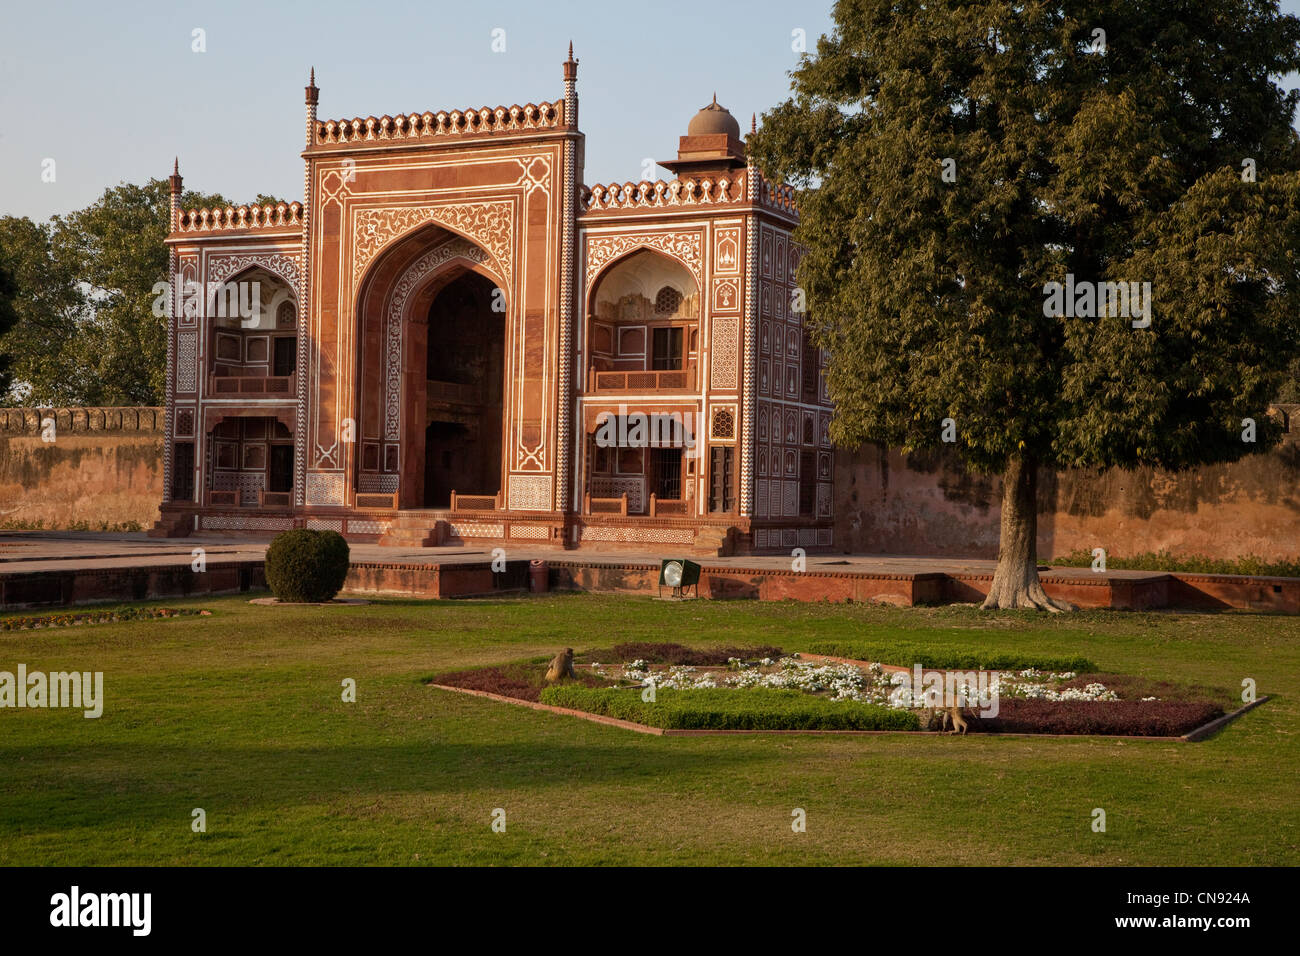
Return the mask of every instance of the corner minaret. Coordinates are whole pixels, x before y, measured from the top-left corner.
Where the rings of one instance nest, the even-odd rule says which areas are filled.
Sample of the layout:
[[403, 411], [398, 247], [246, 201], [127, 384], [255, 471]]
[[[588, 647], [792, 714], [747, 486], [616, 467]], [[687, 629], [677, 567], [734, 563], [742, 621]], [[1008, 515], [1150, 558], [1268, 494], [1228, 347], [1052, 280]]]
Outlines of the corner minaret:
[[[304, 152], [304, 180], [302, 210], [302, 238], [299, 261], [297, 369], [306, 369], [308, 358], [308, 335], [310, 327], [310, 246], [312, 215], [312, 159]], [[307, 405], [309, 375], [299, 373], [297, 381], [297, 404], [294, 434], [294, 499], [297, 506], [304, 505], [306, 483], [308, 414]], [[310, 68], [309, 82], [305, 89], [306, 125], [306, 150], [312, 149], [316, 136], [317, 108], [319, 101], [319, 88], [315, 85], [314, 66]]]
[[[172, 498], [174, 464], [173, 455], [175, 428], [173, 406], [176, 358], [175, 329], [178, 315], [181, 311], [181, 297], [183, 293], [178, 272], [178, 257], [175, 247], [168, 244], [168, 273], [169, 301], [168, 320], [166, 330], [165, 408], [163, 454], [163, 503], [171, 502]], [[173, 171], [169, 178], [169, 207], [170, 231], [175, 232], [179, 227], [183, 189], [183, 180], [180, 174], [178, 157], [174, 157]]]
[[[574, 451], [571, 440], [571, 429], [573, 406], [573, 376], [572, 333], [576, 281], [575, 273], [577, 257], [575, 251], [576, 222], [579, 201], [577, 183], [579, 159], [578, 100], [576, 88], [578, 62], [573, 55], [573, 45], [570, 39], [567, 58], [562, 65], [564, 88], [564, 123], [571, 133], [563, 145], [563, 216], [561, 224], [561, 275], [559, 329], [559, 355], [556, 470], [554, 493], [554, 507], [565, 515], [574, 510], [577, 497], [577, 488], [570, 489]], [[571, 546], [567, 521], [563, 530], [565, 547]]]
[[170, 190], [170, 230], [175, 231], [178, 227], [183, 180], [179, 173], [178, 156], [174, 160], [173, 174], [168, 179]]

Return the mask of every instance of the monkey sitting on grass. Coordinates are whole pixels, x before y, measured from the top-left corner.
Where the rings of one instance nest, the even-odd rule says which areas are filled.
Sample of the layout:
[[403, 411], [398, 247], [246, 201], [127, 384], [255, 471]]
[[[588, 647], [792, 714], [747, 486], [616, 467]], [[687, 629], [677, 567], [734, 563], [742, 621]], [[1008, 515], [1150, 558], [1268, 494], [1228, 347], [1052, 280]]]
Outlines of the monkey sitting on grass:
[[553, 658], [545, 675], [545, 681], [554, 683], [564, 677], [575, 678], [573, 661], [574, 653], [572, 648], [566, 648]]

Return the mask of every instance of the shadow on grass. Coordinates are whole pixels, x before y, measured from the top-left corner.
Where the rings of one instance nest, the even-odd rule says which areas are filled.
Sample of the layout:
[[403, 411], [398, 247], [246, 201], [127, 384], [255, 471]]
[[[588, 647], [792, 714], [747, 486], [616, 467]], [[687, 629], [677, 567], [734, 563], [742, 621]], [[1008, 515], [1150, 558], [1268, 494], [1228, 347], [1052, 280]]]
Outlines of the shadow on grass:
[[654, 746], [655, 738], [622, 739], [617, 745], [559, 743], [543, 737], [531, 742], [447, 743], [425, 740], [399, 744], [297, 748], [108, 745], [70, 748], [8, 747], [0, 750], [0, 763], [9, 769], [5, 786], [0, 791], [0, 834], [54, 832], [71, 824], [124, 826], [187, 818], [192, 807], [228, 807], [270, 809], [298, 803], [320, 803], [365, 794], [444, 794], [474, 791], [526, 790], [538, 795], [583, 786], [657, 780], [670, 773], [680, 782], [763, 761], [741, 750], [697, 752]]

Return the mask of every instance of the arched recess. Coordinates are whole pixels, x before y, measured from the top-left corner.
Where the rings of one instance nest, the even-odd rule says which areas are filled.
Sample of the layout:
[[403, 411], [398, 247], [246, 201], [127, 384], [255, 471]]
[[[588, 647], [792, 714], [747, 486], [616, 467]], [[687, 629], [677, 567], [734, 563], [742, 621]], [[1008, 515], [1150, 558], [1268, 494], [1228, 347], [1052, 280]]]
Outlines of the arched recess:
[[[613, 444], [590, 413], [584, 416], [584, 433], [579, 462], [585, 509], [608, 510], [612, 502], [626, 494], [629, 513], [692, 515], [695, 462], [688, 450], [697, 439], [693, 398], [680, 407], [664, 404], [662, 397], [694, 393], [698, 389], [702, 295], [695, 274], [681, 259], [656, 248], [638, 246], [611, 262], [596, 276], [587, 295], [585, 320], [586, 394], [598, 400], [586, 407], [607, 410], [627, 402], [634, 413], [648, 409], [674, 414], [682, 427], [665, 446], [655, 442], [655, 447]], [[656, 400], [644, 408], [632, 406], [630, 396], [654, 396]]]
[[624, 388], [627, 380], [619, 375], [603, 375], [599, 373], [678, 371], [688, 374], [667, 377], [671, 387], [680, 390], [694, 387], [700, 346], [699, 335], [702, 304], [701, 290], [691, 270], [679, 259], [643, 245], [609, 263], [594, 280], [587, 295], [585, 320], [588, 390], [599, 390], [605, 381]]
[[[357, 437], [352, 473], [357, 494], [397, 494], [399, 508], [424, 508], [426, 501], [425, 441], [430, 397], [428, 355], [430, 310], [441, 292], [472, 275], [490, 291], [504, 338], [510, 336], [511, 299], [490, 255], [474, 242], [436, 225], [409, 235], [376, 258], [357, 297], [357, 363], [354, 402]], [[510, 389], [504, 366], [505, 345], [501, 345], [499, 403], [503, 408]], [[463, 493], [480, 489], [457, 488]]]
[[240, 256], [209, 263], [209, 276], [217, 276], [204, 292], [205, 302], [207, 373], [210, 384], [207, 390], [210, 397], [256, 396], [294, 399], [298, 328], [298, 303], [296, 286], [285, 277], [282, 270], [272, 271], [266, 257]]

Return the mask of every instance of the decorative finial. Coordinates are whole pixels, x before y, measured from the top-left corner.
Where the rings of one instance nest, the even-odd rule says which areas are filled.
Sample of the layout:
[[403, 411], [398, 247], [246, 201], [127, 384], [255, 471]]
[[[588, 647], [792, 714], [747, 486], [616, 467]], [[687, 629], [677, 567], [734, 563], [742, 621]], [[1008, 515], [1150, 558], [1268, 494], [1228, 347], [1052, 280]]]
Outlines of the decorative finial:
[[751, 122], [751, 133], [757, 133], [756, 117], [756, 113], [752, 113]]
[[314, 108], [319, 102], [319, 90], [315, 84], [314, 69], [314, 65], [310, 71], [309, 83], [305, 90], [305, 102], [310, 106]]
[[173, 175], [179, 175], [178, 160], [178, 156], [174, 158], [174, 164]]
[[567, 60], [562, 64], [563, 68], [563, 75], [566, 82], [572, 82], [576, 80], [578, 62], [573, 55], [573, 45], [572, 40], [570, 40]]
[[314, 85], [314, 65], [310, 71], [310, 76], [309, 85]]
[[712, 102], [712, 106], [716, 107], [718, 105], [717, 103], [716, 90], [713, 94]]

